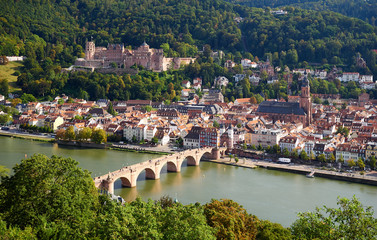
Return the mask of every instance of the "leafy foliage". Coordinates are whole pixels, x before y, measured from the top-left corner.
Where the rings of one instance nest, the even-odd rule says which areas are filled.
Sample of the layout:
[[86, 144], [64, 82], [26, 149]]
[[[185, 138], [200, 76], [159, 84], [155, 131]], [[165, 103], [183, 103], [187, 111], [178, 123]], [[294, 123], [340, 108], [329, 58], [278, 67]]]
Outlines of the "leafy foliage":
[[[297, 66], [306, 62], [350, 65], [350, 70], [358, 70], [355, 66], [355, 57], [358, 51], [367, 61], [368, 67], [364, 72], [377, 74], [376, 55], [371, 49], [377, 48], [376, 28], [356, 19], [352, 19], [330, 12], [317, 12], [292, 8], [287, 8], [288, 15], [276, 16], [265, 10], [230, 4], [219, 0], [190, 1], [186, 0], [169, 0], [165, 1], [149, 0], [132, 1], [108, 0], [38, 1], [14, 0], [12, 5], [1, 2], [0, 34], [1, 40], [0, 55], [24, 55], [28, 57], [24, 64], [23, 74], [19, 75], [17, 83], [25, 93], [29, 93], [39, 98], [45, 98], [61, 93], [65, 93], [75, 97], [94, 100], [101, 98], [108, 98], [112, 100], [149, 99], [156, 101], [178, 101], [181, 82], [198, 76], [203, 78], [203, 86], [211, 87], [216, 76], [225, 76], [230, 80], [233, 74], [243, 70], [238, 66], [230, 72], [222, 67], [223, 62], [210, 57], [211, 49], [227, 51], [226, 58], [238, 61], [244, 57], [253, 58], [269, 56], [274, 65], [283, 67], [284, 65]], [[171, 71], [167, 73], [147, 73], [142, 71], [135, 76], [118, 76], [95, 73], [62, 73], [61, 68], [70, 66], [77, 57], [83, 57], [85, 41], [92, 38], [98, 46], [104, 46], [108, 43], [127, 43], [128, 47], [139, 46], [145, 40], [154, 48], [163, 48], [167, 56], [198, 56], [197, 46], [205, 49], [195, 63], [185, 67], [184, 71]], [[266, 86], [262, 71], [262, 84], [256, 88], [244, 79], [238, 87], [232, 84], [222, 90], [227, 100], [250, 96], [253, 103], [262, 101], [261, 92], [267, 97], [286, 97], [288, 83], [284, 82], [278, 86]], [[339, 93], [344, 97], [355, 97], [362, 91], [355, 86], [334, 87], [329, 83], [328, 88], [318, 89], [318, 93]], [[239, 23], [234, 19], [239, 16], [243, 17], [243, 21]]]
[[0, 178], [8, 176], [9, 172], [10, 172], [9, 169], [8, 169], [5, 167], [1, 165], [0, 166]]
[[258, 233], [256, 237], [256, 239], [261, 240], [289, 240], [293, 237], [289, 229], [283, 227], [279, 224], [270, 222], [271, 221], [263, 220], [265, 221], [260, 221], [258, 225]]
[[292, 226], [292, 232], [296, 239], [371, 239], [375, 239], [377, 236], [377, 221], [373, 216], [373, 210], [369, 207], [365, 208], [354, 196], [351, 200], [344, 198], [338, 198], [338, 203], [339, 208], [329, 208], [325, 206], [322, 208], [317, 208], [315, 212], [299, 213], [299, 219], [294, 222]]
[[320, 11], [332, 11], [340, 13], [344, 15], [361, 19], [374, 26], [375, 26], [376, 22], [377, 5], [375, 1], [351, 0], [327, 0], [323, 1], [303, 0], [275, 0], [271, 1], [257, 0], [249, 1], [251, 0], [232, 0], [228, 2], [237, 3], [252, 7], [256, 7], [263, 8], [268, 7], [277, 8], [275, 7], [291, 6]]
[[107, 138], [106, 133], [103, 129], [95, 129], [97, 130], [93, 130], [92, 133], [91, 140], [95, 143], [100, 144], [105, 143], [107, 142]]
[[30, 158], [22, 160], [21, 164], [14, 166], [14, 175], [3, 178], [0, 187], [0, 191], [4, 191], [7, 193], [0, 196], [0, 207], [2, 216], [6, 219], [7, 223], [22, 228], [29, 226], [35, 227], [37, 231], [37, 236], [54, 237], [64, 236], [69, 238], [81, 236], [92, 228], [95, 215], [94, 209], [98, 208], [97, 191], [88, 171], [83, 171], [77, 167], [78, 163], [70, 158], [64, 158], [55, 156], [49, 157], [42, 155], [35, 155]]
[[209, 203], [205, 205], [204, 213], [207, 219], [207, 223], [214, 228], [216, 237], [218, 239], [256, 239], [258, 220], [255, 216], [248, 214], [244, 208], [237, 203], [231, 200], [225, 199], [221, 201], [213, 200]]
[[20, 164], [13, 168], [13, 176], [3, 176], [0, 185], [0, 239], [100, 239], [234, 239], [343, 239], [375, 239], [377, 235], [377, 223], [371, 208], [364, 208], [355, 197], [351, 200], [345, 199], [338, 199], [339, 209], [326, 208], [318, 209], [313, 213], [301, 213], [298, 220], [292, 225], [292, 235], [289, 229], [283, 227], [279, 224], [263, 221], [248, 213], [238, 204], [231, 200], [214, 200], [203, 206], [199, 204], [183, 205], [174, 201], [168, 197], [164, 197], [157, 201], [143, 201], [139, 198], [130, 203], [120, 204], [109, 199], [108, 195], [99, 195], [89, 172], [78, 167], [78, 163], [70, 158], [65, 158], [54, 156], [35, 155], [30, 158], [22, 160]]

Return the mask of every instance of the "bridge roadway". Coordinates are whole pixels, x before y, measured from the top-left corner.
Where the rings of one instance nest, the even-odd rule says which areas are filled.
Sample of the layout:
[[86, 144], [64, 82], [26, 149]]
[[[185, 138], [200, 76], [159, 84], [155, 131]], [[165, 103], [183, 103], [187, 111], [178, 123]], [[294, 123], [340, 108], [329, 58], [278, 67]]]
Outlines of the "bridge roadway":
[[168, 155], [163, 156], [159, 158], [153, 159], [143, 162], [125, 167], [96, 178], [94, 179], [95, 185], [97, 188], [106, 190], [113, 195], [114, 191], [114, 184], [116, 180], [121, 179], [123, 187], [136, 187], [138, 175], [145, 170], [147, 179], [159, 179], [162, 168], [167, 164], [167, 168], [168, 172], [181, 172], [181, 166], [184, 160], [187, 159], [187, 165], [195, 166], [199, 165], [201, 158], [203, 157], [207, 159], [218, 159], [222, 156], [224, 156], [227, 149], [226, 147], [215, 148], [205, 147], [207, 148], [191, 149], [187, 150]]

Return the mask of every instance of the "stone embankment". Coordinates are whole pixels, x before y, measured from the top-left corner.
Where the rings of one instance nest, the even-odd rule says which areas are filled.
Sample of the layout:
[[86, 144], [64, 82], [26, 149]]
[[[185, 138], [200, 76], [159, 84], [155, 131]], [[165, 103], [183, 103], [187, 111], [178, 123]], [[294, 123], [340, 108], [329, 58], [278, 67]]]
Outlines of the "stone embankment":
[[0, 130], [0, 136], [23, 139], [30, 140], [40, 141], [47, 142], [54, 142], [54, 138], [53, 138], [49, 136], [32, 134], [29, 133], [13, 132], [6, 131]]
[[246, 159], [240, 159], [237, 164], [235, 161], [228, 158], [222, 158], [218, 160], [210, 160], [210, 162], [214, 162], [229, 165], [250, 168], [262, 167], [271, 170], [277, 170], [282, 171], [299, 174], [307, 175], [314, 172], [313, 176], [327, 178], [331, 179], [351, 182], [356, 183], [371, 185], [377, 186], [377, 173], [366, 174], [362, 175], [358, 173], [339, 172], [319, 169], [313, 167], [313, 166], [294, 164], [280, 164], [271, 162], [254, 160]]
[[108, 145], [104, 144], [88, 143], [75, 141], [64, 141], [58, 140], [57, 142], [60, 147], [61, 145], [66, 146], [77, 147], [88, 148], [105, 149], [108, 147], [106, 146]]

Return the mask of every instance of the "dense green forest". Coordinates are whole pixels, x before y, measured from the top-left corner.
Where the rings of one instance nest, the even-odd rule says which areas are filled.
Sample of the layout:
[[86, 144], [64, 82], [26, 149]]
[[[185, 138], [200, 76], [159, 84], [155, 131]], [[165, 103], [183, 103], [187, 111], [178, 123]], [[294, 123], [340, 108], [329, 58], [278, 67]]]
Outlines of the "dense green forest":
[[132, 202], [123, 204], [110, 200], [108, 196], [100, 194], [96, 188], [89, 172], [78, 167], [78, 162], [72, 159], [55, 156], [49, 157], [39, 154], [23, 160], [13, 168], [13, 175], [7, 176], [9, 172], [0, 165], [0, 239], [189, 239], [259, 239], [263, 240], [272, 239], [286, 240], [293, 239], [375, 239], [377, 235], [377, 220], [373, 216], [373, 210], [362, 205], [355, 197], [351, 199], [338, 198], [338, 208], [318, 208], [313, 212], [300, 213], [297, 220], [292, 224], [291, 228], [284, 228], [279, 224], [260, 219], [256, 216], [249, 213], [237, 203], [231, 200], [215, 200], [203, 205], [199, 203], [184, 205], [175, 201], [168, 197], [163, 197], [157, 201], [143, 201], [139, 198]]
[[[355, 58], [359, 51], [367, 63], [367, 69], [362, 70], [361, 74], [373, 74], [377, 77], [377, 55], [371, 50], [377, 48], [377, 28], [357, 19], [346, 17], [336, 13], [305, 10], [291, 7], [287, 9], [288, 15], [276, 16], [264, 9], [235, 5], [219, 0], [190, 1], [186, 0], [139, 0], [135, 1], [105, 0], [11, 0], [13, 1], [0, 0], [0, 55], [23, 55], [27, 57], [22, 71], [19, 75], [17, 83], [24, 93], [30, 93], [41, 99], [48, 99], [62, 93], [77, 97], [94, 100], [100, 98], [118, 99], [151, 99], [155, 101], [177, 101], [182, 80], [188, 80], [194, 77], [203, 77], [204, 87], [211, 87], [215, 77], [222, 75], [231, 80], [232, 84], [222, 91], [228, 99], [263, 94], [264, 87], [269, 88], [266, 97], [279, 97], [288, 94], [283, 86], [279, 92], [271, 91], [272, 86], [251, 87], [246, 84], [237, 86], [232, 80], [233, 74], [243, 72], [239, 67], [229, 71], [223, 67], [224, 60], [231, 59], [238, 63], [242, 57], [265, 59], [269, 58], [275, 66], [304, 67], [310, 64], [333, 64], [343, 66], [344, 70], [356, 71]], [[143, 71], [134, 76], [119, 76], [94, 73], [62, 73], [61, 69], [72, 65], [75, 59], [84, 56], [83, 46], [88, 39], [93, 39], [97, 46], [113, 43], [124, 43], [129, 47], [137, 47], [145, 40], [154, 48], [162, 47], [166, 56], [197, 56], [197, 62], [180, 70], [157, 74]], [[225, 59], [218, 60], [210, 58], [207, 51], [199, 52], [203, 47], [208, 50], [222, 50], [226, 53]], [[243, 17], [241, 22], [234, 21], [236, 17]], [[349, 97], [347, 92], [343, 97]]]
[[331, 11], [340, 13], [347, 16], [352, 17], [358, 18], [367, 22], [374, 26], [375, 26], [376, 22], [377, 12], [377, 0], [325, 0], [321, 1], [317, 0], [229, 0], [228, 2], [239, 4], [251, 7], [264, 8], [281, 8], [285, 6], [291, 6], [298, 7], [304, 9], [320, 11]]

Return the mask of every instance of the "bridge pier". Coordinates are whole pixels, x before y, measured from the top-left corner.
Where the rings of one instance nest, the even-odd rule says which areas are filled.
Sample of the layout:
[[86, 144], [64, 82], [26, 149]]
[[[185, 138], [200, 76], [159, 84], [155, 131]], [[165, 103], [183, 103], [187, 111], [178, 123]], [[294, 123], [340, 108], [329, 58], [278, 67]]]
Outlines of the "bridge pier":
[[221, 154], [220, 153], [220, 149], [218, 148], [213, 148], [212, 151], [212, 157], [215, 161], [216, 160], [220, 159]]
[[108, 185], [108, 192], [112, 194], [113, 196], [114, 192], [114, 182], [109, 182]]
[[108, 179], [104, 179], [99, 185], [98, 188], [105, 190], [109, 193], [112, 194], [114, 193], [114, 182]]

